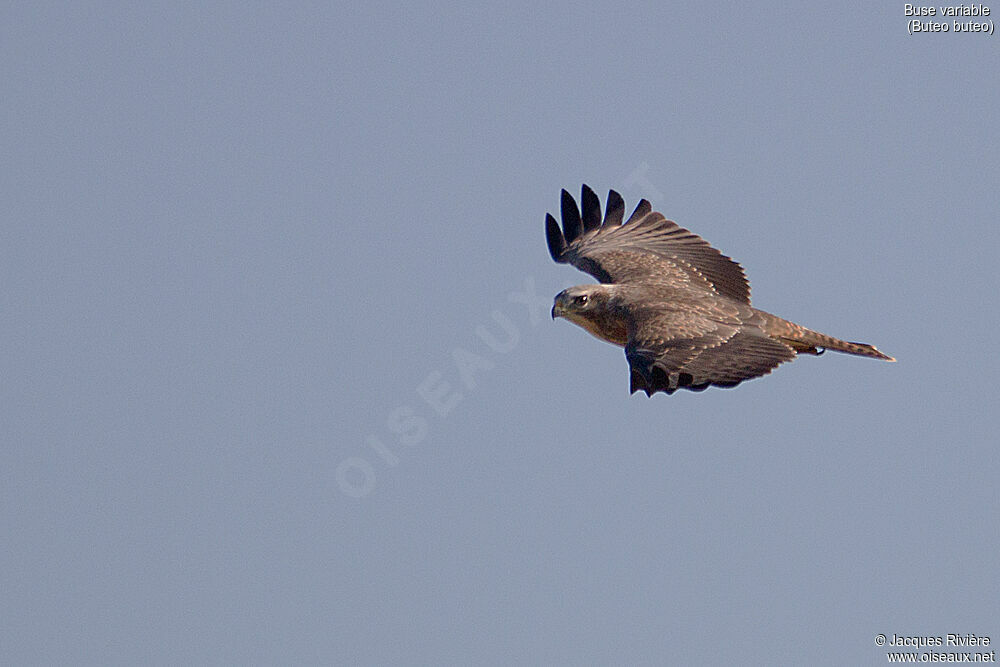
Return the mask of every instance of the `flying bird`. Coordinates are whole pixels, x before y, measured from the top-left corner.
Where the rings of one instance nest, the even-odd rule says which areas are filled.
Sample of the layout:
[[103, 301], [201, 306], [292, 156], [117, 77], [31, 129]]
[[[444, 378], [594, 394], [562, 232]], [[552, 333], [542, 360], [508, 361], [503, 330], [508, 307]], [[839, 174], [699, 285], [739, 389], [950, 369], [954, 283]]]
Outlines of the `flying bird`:
[[680, 388], [701, 392], [709, 386], [734, 387], [745, 380], [768, 374], [777, 366], [802, 354], [819, 355], [828, 350], [895, 362], [870, 344], [848, 342], [811, 330], [750, 306], [750, 286], [741, 266], [696, 235], [654, 211], [648, 201], [643, 198], [623, 225], [625, 202], [616, 191], [610, 190], [602, 218], [599, 197], [586, 185], [582, 185], [581, 208], [566, 190], [562, 191], [561, 207], [562, 229], [551, 214], [546, 214], [546, 234], [549, 251], [556, 263], [569, 263], [601, 282], [564, 289], [555, 298], [551, 315], [569, 320], [600, 339], [624, 348], [631, 374], [630, 393], [642, 390], [649, 396], [660, 391], [670, 394]]

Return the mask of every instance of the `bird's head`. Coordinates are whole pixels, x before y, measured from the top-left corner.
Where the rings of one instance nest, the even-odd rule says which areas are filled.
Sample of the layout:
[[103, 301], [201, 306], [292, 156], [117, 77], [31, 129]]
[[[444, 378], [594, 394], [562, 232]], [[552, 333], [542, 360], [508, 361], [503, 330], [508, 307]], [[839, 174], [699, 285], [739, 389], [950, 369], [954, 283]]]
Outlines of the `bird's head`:
[[551, 313], [553, 320], [557, 317], [563, 317], [570, 320], [578, 320], [604, 308], [607, 304], [608, 296], [606, 287], [602, 285], [582, 285], [569, 288], [556, 295]]
[[556, 296], [552, 310], [552, 318], [561, 317], [583, 328], [600, 339], [623, 347], [627, 340], [626, 320], [616, 311], [614, 298], [620, 286], [593, 284], [568, 288]]

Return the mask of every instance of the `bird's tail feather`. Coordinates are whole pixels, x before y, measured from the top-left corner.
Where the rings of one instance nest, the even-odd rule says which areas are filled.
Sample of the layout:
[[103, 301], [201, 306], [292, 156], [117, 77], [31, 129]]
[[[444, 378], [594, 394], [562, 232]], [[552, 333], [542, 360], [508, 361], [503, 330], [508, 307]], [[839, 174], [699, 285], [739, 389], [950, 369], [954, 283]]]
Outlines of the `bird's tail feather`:
[[763, 311], [756, 311], [764, 317], [764, 330], [770, 336], [778, 339], [790, 346], [799, 354], [809, 354], [818, 355], [828, 349], [855, 355], [890, 361], [895, 361], [895, 359], [879, 351], [875, 346], [862, 343], [844, 341], [806, 328]]

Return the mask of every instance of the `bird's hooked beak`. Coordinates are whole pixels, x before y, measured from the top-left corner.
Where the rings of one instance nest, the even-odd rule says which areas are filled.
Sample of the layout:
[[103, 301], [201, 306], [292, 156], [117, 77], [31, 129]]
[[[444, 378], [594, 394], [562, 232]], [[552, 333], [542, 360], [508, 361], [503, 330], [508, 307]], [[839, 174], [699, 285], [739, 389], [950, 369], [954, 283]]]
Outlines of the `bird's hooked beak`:
[[564, 312], [564, 307], [560, 299], [557, 297], [551, 310], [551, 316], [554, 321], [558, 317], [563, 316]]

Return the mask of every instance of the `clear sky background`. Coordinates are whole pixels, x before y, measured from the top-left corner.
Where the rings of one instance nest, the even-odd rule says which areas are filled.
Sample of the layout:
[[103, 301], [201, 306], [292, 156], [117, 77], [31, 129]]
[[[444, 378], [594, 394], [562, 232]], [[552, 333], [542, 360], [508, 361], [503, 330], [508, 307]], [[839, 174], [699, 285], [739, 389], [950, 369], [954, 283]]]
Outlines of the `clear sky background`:
[[[260, 664], [882, 664], [886, 659], [874, 636], [976, 633], [1000, 642], [997, 404], [1000, 35], [908, 33], [902, 3], [736, 4], [654, 3], [617, 8], [579, 2], [482, 8], [464, 2], [434, 5], [5, 3], [0, 12], [0, 190], [4, 202], [0, 241], [0, 523], [0, 661], [9, 664], [255, 663]], [[836, 336], [872, 343], [900, 360], [892, 364], [834, 354], [800, 360], [732, 390], [630, 397], [624, 354], [547, 313], [554, 293], [591, 277], [549, 260], [543, 217], [583, 183], [622, 192], [630, 211], [640, 196], [745, 265], [757, 306]]]

